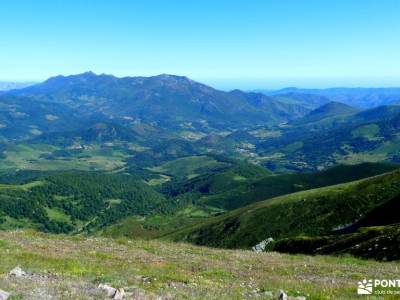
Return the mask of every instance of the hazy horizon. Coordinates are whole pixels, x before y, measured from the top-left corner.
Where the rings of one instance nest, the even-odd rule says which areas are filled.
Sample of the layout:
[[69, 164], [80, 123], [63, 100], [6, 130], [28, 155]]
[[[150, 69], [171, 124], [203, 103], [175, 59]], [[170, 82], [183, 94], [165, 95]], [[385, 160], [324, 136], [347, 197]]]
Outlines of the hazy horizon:
[[[113, 74], [109, 72], [100, 73], [94, 72], [96, 74], [103, 74], [112, 75], [117, 77], [156, 76], [162, 74], [167, 74], [181, 76], [185, 76], [191, 79], [210, 86], [217, 89], [226, 90], [240, 89], [243, 90], [277, 90], [287, 88], [310, 89], [346, 88], [396, 88], [400, 87], [400, 80], [394, 79], [389, 79], [383, 80], [378, 78], [362, 79], [352, 79], [352, 80], [343, 78], [327, 79], [293, 78], [289, 79], [279, 78], [252, 78], [196, 78], [188, 76], [184, 74], [174, 74], [166, 72], [148, 75], [136, 74]], [[52, 74], [45, 78], [37, 79], [22, 79], [20, 80], [6, 79], [1, 78], [0, 82], [5, 83], [31, 83], [35, 84], [40, 83], [52, 77], [59, 76], [59, 75], [64, 76], [75, 75], [87, 72], [92, 72], [91, 69], [83, 72], [67, 74]], [[353, 84], [349, 84], [349, 82], [353, 82]]]

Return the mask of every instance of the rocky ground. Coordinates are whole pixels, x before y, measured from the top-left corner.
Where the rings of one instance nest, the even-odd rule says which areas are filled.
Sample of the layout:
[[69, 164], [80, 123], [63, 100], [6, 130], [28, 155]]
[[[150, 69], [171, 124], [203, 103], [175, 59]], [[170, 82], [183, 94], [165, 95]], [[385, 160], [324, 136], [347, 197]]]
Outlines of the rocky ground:
[[360, 299], [356, 294], [357, 282], [365, 278], [397, 278], [399, 263], [382, 263], [345, 257], [286, 255], [274, 253], [257, 253], [250, 251], [213, 249], [183, 244], [155, 241], [128, 240], [124, 239], [115, 240], [90, 237], [51, 235], [26, 231], [0, 232], [0, 299], [25, 299], [178, 299]]

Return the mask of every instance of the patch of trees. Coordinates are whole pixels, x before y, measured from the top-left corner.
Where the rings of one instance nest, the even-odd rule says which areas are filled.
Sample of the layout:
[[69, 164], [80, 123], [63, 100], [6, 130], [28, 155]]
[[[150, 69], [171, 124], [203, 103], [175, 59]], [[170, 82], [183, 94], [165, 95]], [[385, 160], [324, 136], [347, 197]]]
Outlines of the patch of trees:
[[[66, 233], [74, 230], [76, 221], [80, 220], [90, 224], [89, 227], [101, 227], [116, 222], [122, 218], [131, 215], [147, 215], [155, 213], [163, 214], [173, 212], [177, 204], [166, 199], [142, 181], [132, 176], [116, 174], [109, 174], [94, 172], [59, 172], [40, 178], [43, 184], [27, 189], [4, 188], [0, 190], [0, 214], [2, 213], [16, 219], [26, 218], [38, 225], [39, 229], [49, 232], [60, 233]], [[53, 209], [64, 214], [69, 221], [62, 221], [49, 217], [46, 209]]]

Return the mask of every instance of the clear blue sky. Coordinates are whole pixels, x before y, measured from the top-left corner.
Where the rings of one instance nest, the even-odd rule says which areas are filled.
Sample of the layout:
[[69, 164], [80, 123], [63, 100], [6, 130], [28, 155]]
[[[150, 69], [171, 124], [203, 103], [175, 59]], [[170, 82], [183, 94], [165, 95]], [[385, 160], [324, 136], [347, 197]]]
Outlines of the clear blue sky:
[[249, 0], [245, 1], [205, 0], [198, 1], [184, 0], [149, 0], [143, 1], [125, 0], [0, 0], [0, 80], [40, 80], [59, 74], [71, 74], [91, 70], [98, 73], [107, 73], [119, 76], [134, 75], [152, 75], [163, 73], [185, 75], [221, 88], [274, 88], [288, 86], [313, 87], [336, 86], [400, 86], [400, 0]]

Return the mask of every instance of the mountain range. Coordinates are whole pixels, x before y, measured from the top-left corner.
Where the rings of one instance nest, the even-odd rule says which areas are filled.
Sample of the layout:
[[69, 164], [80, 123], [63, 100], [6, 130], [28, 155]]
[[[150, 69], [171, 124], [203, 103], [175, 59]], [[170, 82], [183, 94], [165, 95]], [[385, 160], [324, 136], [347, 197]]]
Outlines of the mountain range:
[[[101, 148], [105, 145], [124, 152], [124, 156], [137, 156], [139, 161], [166, 161], [163, 157], [156, 159], [151, 151], [137, 151], [143, 149], [151, 150], [171, 141], [178, 141], [186, 150], [179, 155], [169, 156], [175, 158], [184, 155], [207, 153], [224, 154], [238, 158], [242, 157], [277, 171], [294, 170], [313, 170], [333, 165], [338, 162], [397, 161], [396, 117], [398, 113], [398, 105], [385, 105], [365, 110], [330, 98], [330, 90], [339, 93], [337, 89], [327, 90], [319, 95], [317, 90], [299, 90], [290, 88], [266, 94], [236, 90], [229, 92], [220, 91], [182, 76], [164, 75], [149, 77], [129, 77], [119, 78], [109, 75], [88, 72], [76, 75], [52, 77], [42, 83], [0, 94], [0, 137], [6, 151], [10, 141], [18, 144], [24, 142], [30, 146], [41, 144], [55, 146], [63, 149], [54, 149], [57, 154], [61, 150]], [[350, 99], [358, 91], [362, 92], [371, 91], [380, 95], [396, 95], [397, 89], [341, 89], [341, 94], [348, 91]], [[323, 146], [319, 155], [313, 147], [314, 140], [320, 140]], [[371, 152], [379, 154], [370, 156]]]
[[[397, 237], [397, 218], [393, 215], [389, 222], [382, 222], [382, 216], [397, 206], [400, 156], [400, 107], [395, 99], [398, 89], [346, 89], [308, 90], [288, 89], [272, 92], [221, 91], [185, 77], [165, 74], [149, 77], [119, 77], [89, 72], [77, 75], [53, 77], [41, 83], [0, 93], [0, 229], [28, 228], [53, 233], [77, 234], [86, 233], [105, 236], [185, 241], [208, 246], [234, 248], [249, 248], [270, 237], [274, 239], [273, 249], [283, 252], [312, 254], [349, 253], [359, 256], [384, 259], [381, 249], [366, 255], [353, 247], [358, 236], [369, 246], [377, 238]], [[392, 254], [385, 259], [398, 259]], [[395, 254], [395, 245], [388, 243]]]
[[167, 75], [166, 74], [150, 77], [131, 77], [119, 78], [106, 74], [97, 75], [91, 72], [70, 76], [57, 76], [37, 85], [10, 92], [16, 97], [25, 97], [44, 106], [55, 105], [57, 104], [79, 112], [80, 118], [95, 118], [111, 120], [119, 124], [131, 125], [139, 123], [177, 130], [193, 127], [199, 130], [209, 131], [213, 129], [228, 128], [237, 128], [265, 124], [275, 124], [301, 116], [309, 111], [302, 106], [294, 103], [286, 103], [259, 93], [247, 93], [236, 90], [231, 92], [223, 92], [181, 76]]
[[383, 105], [400, 104], [400, 88], [392, 87], [394, 88], [344, 88], [340, 87], [336, 88], [318, 89], [304, 89], [292, 87], [284, 88], [285, 89], [271, 91], [269, 90], [255, 90], [268, 95], [305, 94], [321, 96], [329, 98], [332, 101], [342, 102], [349, 105], [361, 108], [371, 108]]

